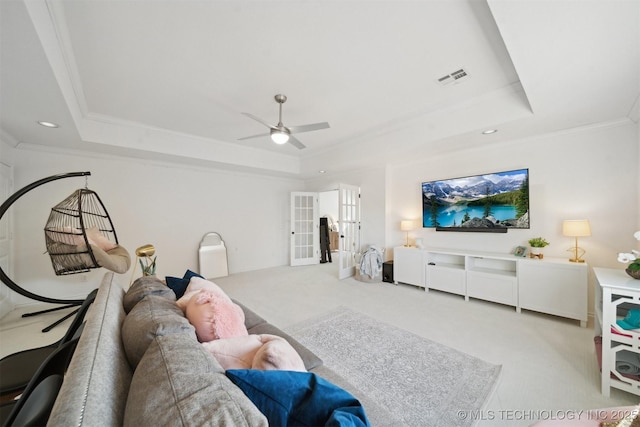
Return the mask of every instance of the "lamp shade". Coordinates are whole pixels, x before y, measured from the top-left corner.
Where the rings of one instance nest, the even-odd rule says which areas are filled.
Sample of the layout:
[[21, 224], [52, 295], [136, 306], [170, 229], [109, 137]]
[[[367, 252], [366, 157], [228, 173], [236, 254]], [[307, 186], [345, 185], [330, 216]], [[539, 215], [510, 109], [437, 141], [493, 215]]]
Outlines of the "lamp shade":
[[413, 230], [413, 221], [409, 220], [402, 220], [400, 224], [400, 227], [401, 231], [409, 231]]
[[575, 237], [580, 237], [591, 236], [590, 224], [588, 220], [564, 220], [563, 222], [562, 231], [564, 236]]

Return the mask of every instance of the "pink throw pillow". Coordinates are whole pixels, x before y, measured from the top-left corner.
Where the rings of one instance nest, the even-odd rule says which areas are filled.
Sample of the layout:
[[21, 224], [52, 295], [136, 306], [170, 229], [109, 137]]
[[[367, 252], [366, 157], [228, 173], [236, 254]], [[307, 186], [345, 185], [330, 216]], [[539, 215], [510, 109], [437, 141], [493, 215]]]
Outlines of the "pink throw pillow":
[[283, 338], [275, 335], [261, 334], [221, 339], [203, 343], [204, 348], [215, 357], [225, 370], [232, 369], [284, 370], [306, 372], [302, 359], [292, 346]]
[[245, 318], [244, 313], [240, 306], [234, 303], [227, 297], [225, 298], [210, 290], [205, 289], [201, 289], [190, 297], [186, 305], [185, 315], [189, 321], [195, 328], [197, 337], [200, 342], [206, 342], [218, 339], [249, 335], [244, 323]]
[[66, 227], [46, 229], [46, 233], [49, 238], [53, 241], [69, 245], [74, 245], [76, 246], [85, 245], [85, 241], [81, 230], [67, 226]]
[[193, 276], [189, 281], [189, 283], [182, 297], [177, 300], [177, 305], [185, 312], [187, 305], [191, 298], [202, 290], [209, 290], [218, 297], [226, 300], [231, 303], [231, 299], [226, 294], [219, 286], [212, 282], [197, 276]]

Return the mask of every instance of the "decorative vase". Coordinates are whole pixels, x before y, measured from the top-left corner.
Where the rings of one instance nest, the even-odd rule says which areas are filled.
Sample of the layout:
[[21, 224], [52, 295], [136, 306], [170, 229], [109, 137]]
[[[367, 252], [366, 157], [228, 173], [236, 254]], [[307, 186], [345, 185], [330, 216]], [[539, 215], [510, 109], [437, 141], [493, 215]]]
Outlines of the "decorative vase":
[[625, 271], [629, 276], [635, 279], [640, 280], [640, 270], [632, 270], [628, 268], [626, 268]]
[[543, 259], [544, 255], [543, 254], [543, 248], [541, 247], [530, 247], [529, 256], [530, 258], [534, 258]]

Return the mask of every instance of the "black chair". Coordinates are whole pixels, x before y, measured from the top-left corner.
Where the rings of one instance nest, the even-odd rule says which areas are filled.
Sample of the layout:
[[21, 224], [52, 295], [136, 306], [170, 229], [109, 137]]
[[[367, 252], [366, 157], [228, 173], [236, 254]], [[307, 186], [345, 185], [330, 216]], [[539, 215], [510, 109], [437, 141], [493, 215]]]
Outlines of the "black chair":
[[6, 396], [18, 393], [24, 389], [46, 358], [63, 345], [78, 336], [82, 328], [85, 316], [90, 306], [94, 301], [97, 293], [97, 289], [89, 294], [77, 311], [73, 321], [63, 337], [58, 341], [52, 344], [46, 346], [25, 350], [6, 356], [0, 360], [0, 396]]
[[2, 427], [17, 426], [25, 427], [30, 426], [45, 426], [63, 382], [64, 375], [79, 340], [78, 336], [63, 344], [48, 356], [36, 372], [20, 397], [14, 404], [11, 411], [3, 422]]

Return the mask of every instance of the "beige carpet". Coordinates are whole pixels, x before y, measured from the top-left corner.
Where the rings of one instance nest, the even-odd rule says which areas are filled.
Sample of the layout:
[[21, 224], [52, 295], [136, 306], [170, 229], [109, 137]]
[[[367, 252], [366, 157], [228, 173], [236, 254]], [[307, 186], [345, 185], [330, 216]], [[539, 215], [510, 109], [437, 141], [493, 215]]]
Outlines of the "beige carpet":
[[324, 363], [356, 387], [358, 391], [382, 406], [407, 426], [473, 426], [472, 412], [481, 410], [496, 387], [502, 366], [491, 364], [477, 358], [381, 322], [347, 308], [341, 307], [327, 314], [288, 328], [288, 332], [323, 359]]

